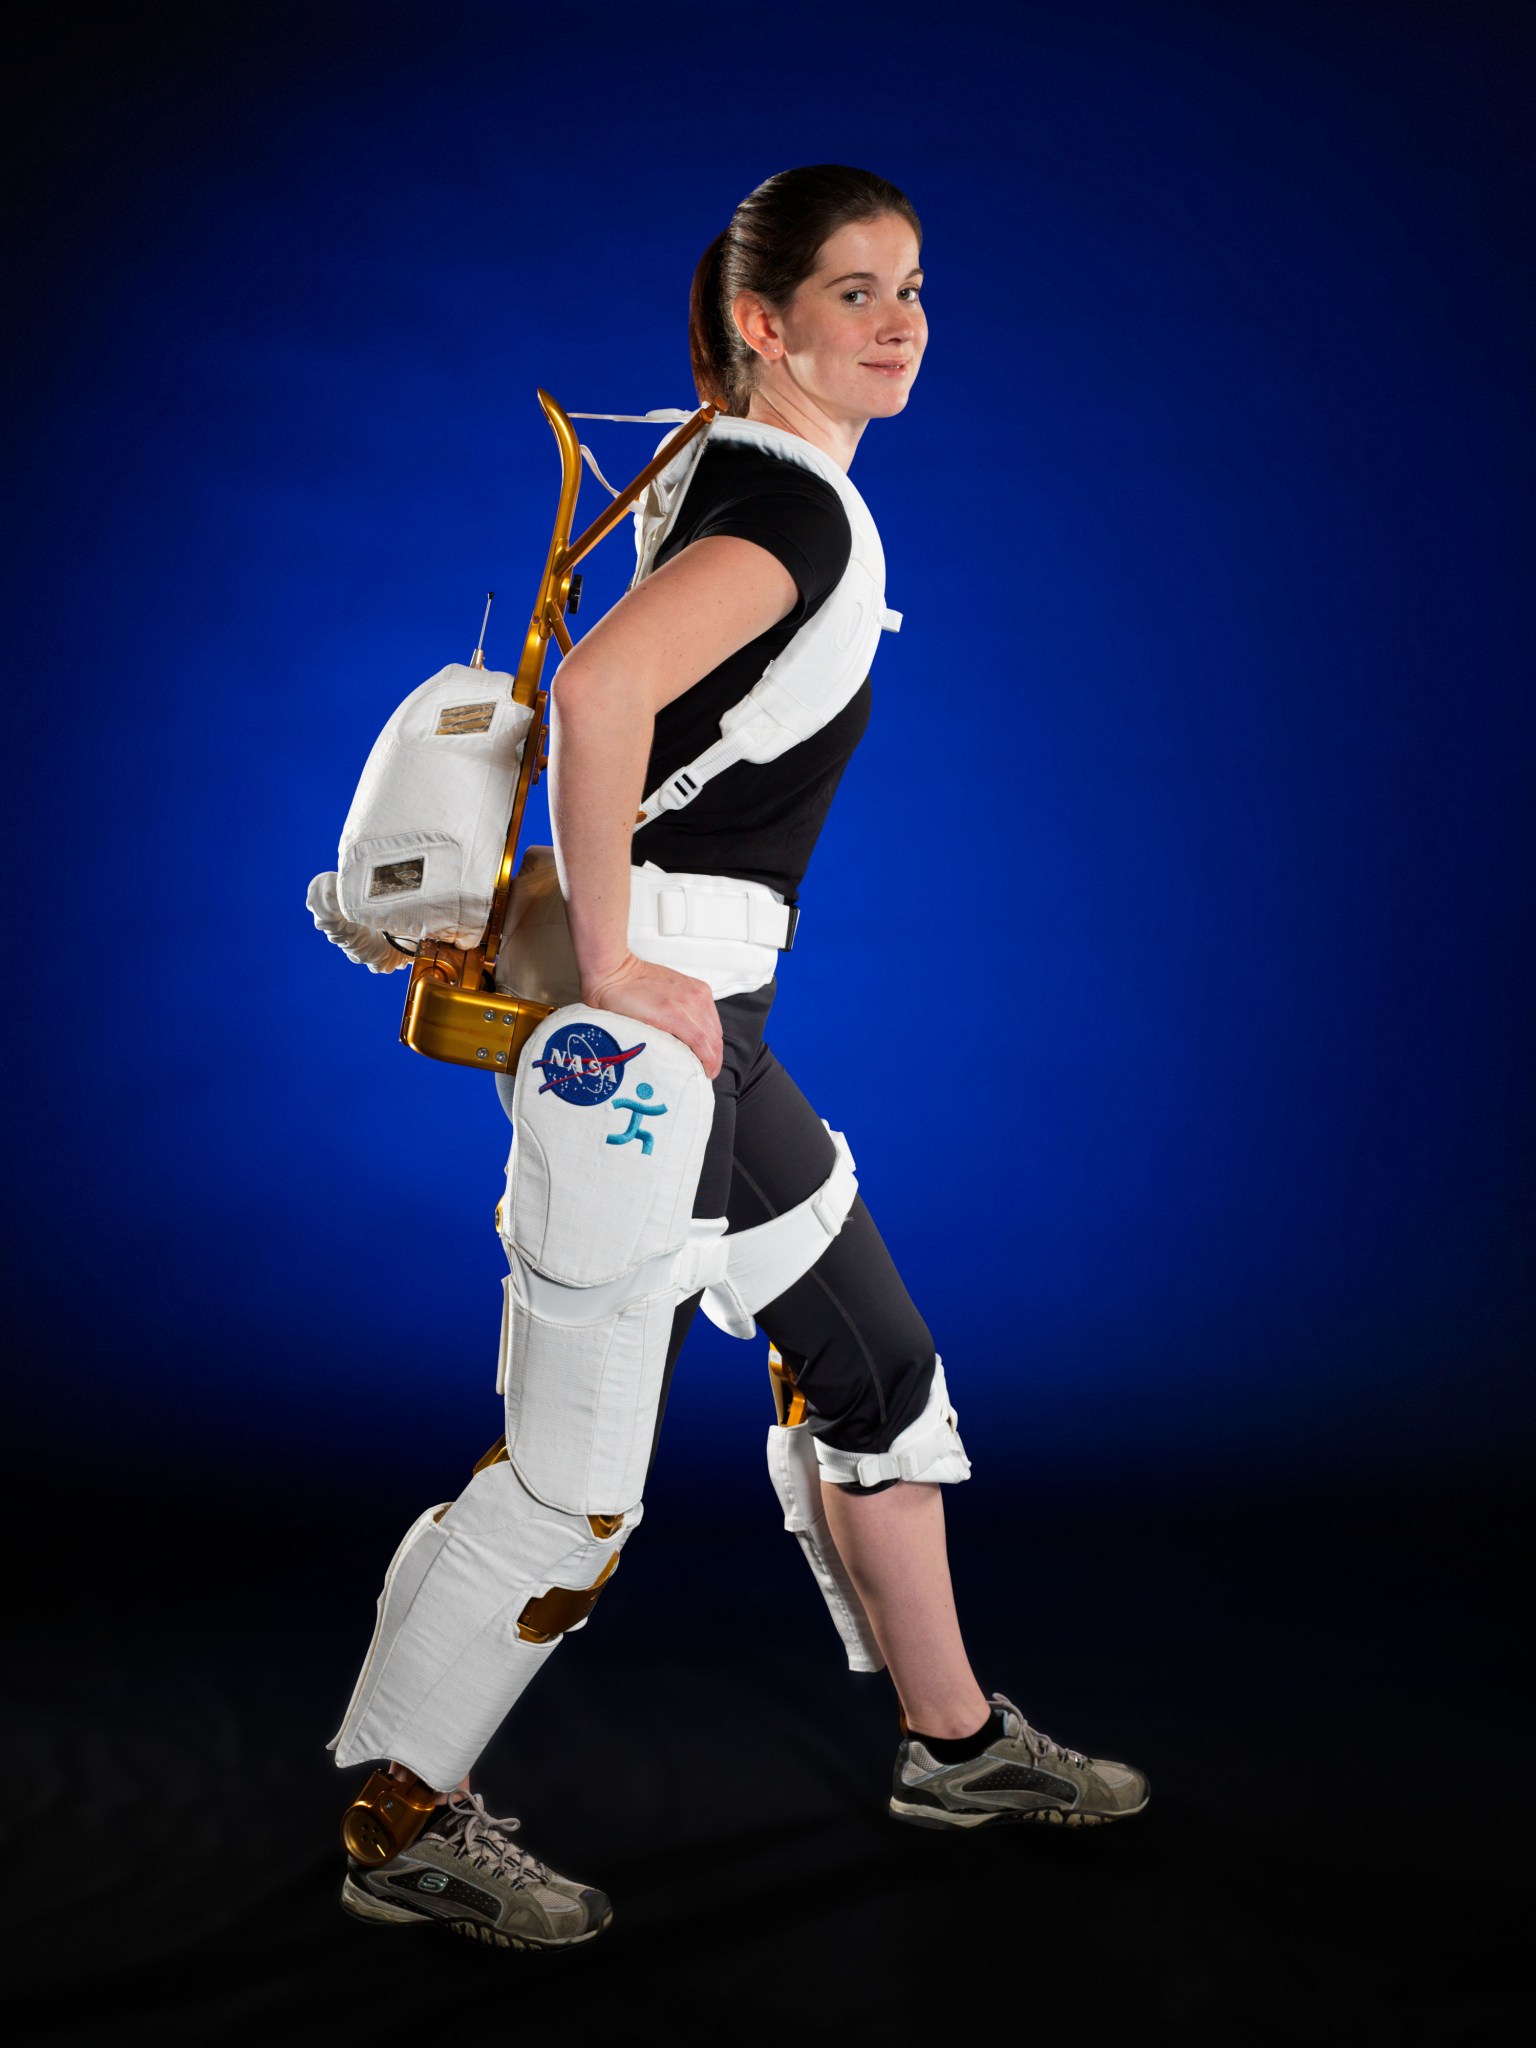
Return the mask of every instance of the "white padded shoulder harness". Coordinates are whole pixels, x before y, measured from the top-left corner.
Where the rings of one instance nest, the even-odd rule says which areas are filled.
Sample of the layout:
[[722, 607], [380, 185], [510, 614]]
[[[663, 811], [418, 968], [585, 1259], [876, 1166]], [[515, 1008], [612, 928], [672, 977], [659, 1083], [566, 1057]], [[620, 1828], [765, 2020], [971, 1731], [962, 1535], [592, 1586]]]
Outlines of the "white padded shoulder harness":
[[658, 553], [679, 512], [703, 451], [710, 439], [756, 447], [811, 471], [835, 489], [848, 516], [852, 540], [850, 561], [838, 585], [746, 695], [722, 716], [720, 737], [645, 799], [636, 828], [691, 802], [709, 780], [737, 762], [770, 762], [827, 725], [851, 700], [867, 676], [881, 630], [899, 631], [902, 615], [884, 606], [885, 563], [878, 531], [861, 496], [833, 461], [805, 439], [765, 423], [723, 416], [713, 419], [646, 488], [635, 506], [637, 564], [631, 589], [653, 571]]

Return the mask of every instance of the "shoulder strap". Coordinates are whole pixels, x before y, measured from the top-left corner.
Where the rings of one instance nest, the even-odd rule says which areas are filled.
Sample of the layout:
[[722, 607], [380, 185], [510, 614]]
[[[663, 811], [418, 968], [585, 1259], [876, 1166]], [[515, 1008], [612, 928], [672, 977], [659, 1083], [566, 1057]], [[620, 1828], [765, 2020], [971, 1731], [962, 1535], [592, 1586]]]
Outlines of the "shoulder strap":
[[723, 715], [719, 738], [647, 796], [637, 816], [635, 831], [663, 813], [690, 804], [708, 782], [739, 761], [769, 762], [832, 721], [861, 684], [881, 630], [899, 631], [902, 615], [884, 606], [884, 560], [877, 530], [861, 495], [832, 460], [804, 439], [763, 423], [722, 416], [709, 423], [656, 484], [679, 472], [659, 495], [650, 517], [637, 505], [637, 569], [631, 588], [652, 570], [657, 552], [681, 505], [707, 436], [758, 448], [817, 474], [836, 491], [849, 518], [852, 542], [849, 565], [837, 587], [746, 694]]

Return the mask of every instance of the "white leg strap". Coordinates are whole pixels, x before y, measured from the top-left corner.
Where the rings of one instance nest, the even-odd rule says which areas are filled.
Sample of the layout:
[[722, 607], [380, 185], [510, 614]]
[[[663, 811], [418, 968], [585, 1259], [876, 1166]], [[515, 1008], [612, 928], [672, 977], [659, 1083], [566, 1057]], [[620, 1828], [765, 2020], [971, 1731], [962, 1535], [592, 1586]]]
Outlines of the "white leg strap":
[[850, 1670], [875, 1673], [884, 1668], [884, 1661], [865, 1611], [826, 1523], [819, 1468], [807, 1422], [789, 1426], [771, 1426], [767, 1436], [768, 1471], [784, 1512], [784, 1526], [797, 1539], [820, 1588], [847, 1655]]
[[753, 1337], [757, 1311], [777, 1298], [813, 1267], [842, 1229], [858, 1191], [854, 1161], [843, 1134], [829, 1130], [836, 1159], [826, 1181], [810, 1197], [765, 1223], [724, 1237], [718, 1247], [723, 1256], [722, 1277], [705, 1287], [703, 1307], [710, 1320], [728, 1333], [741, 1338]]
[[929, 1397], [922, 1412], [899, 1434], [887, 1452], [859, 1454], [836, 1449], [821, 1438], [814, 1439], [815, 1453], [823, 1478], [834, 1483], [856, 1483], [867, 1486], [896, 1479], [937, 1483], [957, 1483], [970, 1477], [971, 1467], [958, 1434], [956, 1413], [949, 1401], [941, 1360], [936, 1359]]

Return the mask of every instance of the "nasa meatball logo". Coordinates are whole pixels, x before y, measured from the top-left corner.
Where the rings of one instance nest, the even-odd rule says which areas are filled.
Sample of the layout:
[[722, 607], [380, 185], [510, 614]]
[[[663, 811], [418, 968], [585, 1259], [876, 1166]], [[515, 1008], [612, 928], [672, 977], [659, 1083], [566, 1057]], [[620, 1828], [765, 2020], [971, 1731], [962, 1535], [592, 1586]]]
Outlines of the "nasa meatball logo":
[[598, 1106], [608, 1101], [618, 1091], [626, 1064], [644, 1050], [644, 1041], [625, 1051], [604, 1028], [588, 1022], [565, 1025], [550, 1035], [540, 1058], [532, 1063], [545, 1075], [539, 1093], [555, 1092], [559, 1100], [578, 1106]]

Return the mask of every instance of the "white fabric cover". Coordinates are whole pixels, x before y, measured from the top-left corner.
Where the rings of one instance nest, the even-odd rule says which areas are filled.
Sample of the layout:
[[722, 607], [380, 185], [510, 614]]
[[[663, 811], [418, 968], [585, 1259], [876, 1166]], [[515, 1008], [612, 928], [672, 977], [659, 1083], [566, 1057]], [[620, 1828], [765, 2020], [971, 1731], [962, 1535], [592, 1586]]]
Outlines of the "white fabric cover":
[[347, 920], [409, 940], [429, 939], [463, 947], [477, 946], [484, 935], [504, 847], [522, 746], [533, 712], [512, 700], [512, 675], [451, 663], [415, 690], [394, 712], [370, 753], [342, 831], [338, 863], [340, 908]]
[[768, 1430], [767, 1455], [770, 1477], [784, 1512], [784, 1526], [796, 1538], [819, 1585], [846, 1652], [850, 1670], [875, 1673], [884, 1668], [884, 1660], [865, 1611], [834, 1542], [825, 1517], [819, 1467], [808, 1422], [790, 1426], [774, 1425]]
[[631, 589], [652, 572], [657, 554], [679, 510], [709, 438], [756, 447], [815, 473], [835, 489], [849, 518], [852, 543], [849, 563], [838, 585], [746, 695], [722, 716], [720, 738], [645, 798], [640, 823], [689, 803], [710, 779], [738, 761], [768, 762], [827, 725], [851, 700], [866, 677], [882, 630], [899, 630], [902, 616], [884, 606], [885, 563], [878, 531], [861, 495], [833, 460], [804, 438], [761, 422], [719, 416], [711, 422], [662, 470], [637, 500], [634, 515], [637, 561]]
[[387, 973], [409, 964], [408, 956], [397, 950], [383, 933], [348, 921], [342, 915], [339, 902], [337, 872], [329, 871], [313, 878], [306, 895], [306, 902], [317, 928], [354, 963], [366, 965], [372, 973]]
[[501, 1372], [510, 1458], [529, 1491], [552, 1506], [580, 1513], [624, 1513], [640, 1501], [673, 1311], [693, 1274], [692, 1247], [717, 1237], [723, 1223], [695, 1230], [691, 1211], [713, 1116], [713, 1090], [696, 1056], [679, 1039], [623, 1016], [577, 1004], [552, 1012], [520, 1056], [513, 1102], [514, 1131], [500, 1222], [509, 1262]]
[[478, 1472], [453, 1504], [425, 1512], [409, 1530], [389, 1568], [378, 1602], [375, 1634], [341, 1727], [329, 1745], [340, 1767], [395, 1758], [437, 1790], [451, 1789], [470, 1770], [506, 1714], [561, 1639], [534, 1645], [517, 1636], [516, 1621], [529, 1600], [557, 1586], [578, 1590], [592, 1586], [641, 1521], [638, 1505], [611, 1538], [595, 1538], [585, 1517], [561, 1513], [532, 1498], [505, 1461]]
[[814, 1440], [816, 1456], [824, 1479], [837, 1483], [855, 1482], [867, 1486], [894, 1479], [935, 1483], [957, 1483], [970, 1477], [971, 1467], [958, 1434], [956, 1413], [950, 1402], [941, 1360], [936, 1358], [930, 1394], [922, 1412], [899, 1434], [887, 1452], [859, 1454], [838, 1450], [819, 1437]]

